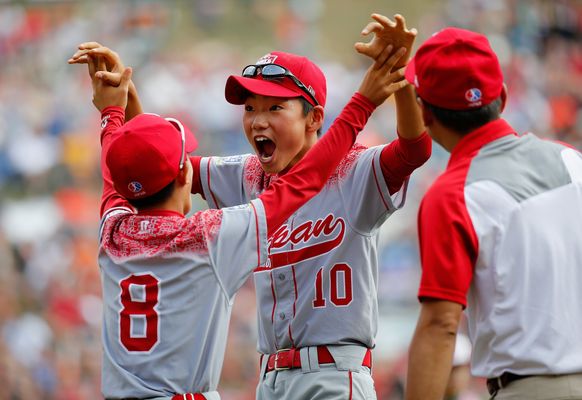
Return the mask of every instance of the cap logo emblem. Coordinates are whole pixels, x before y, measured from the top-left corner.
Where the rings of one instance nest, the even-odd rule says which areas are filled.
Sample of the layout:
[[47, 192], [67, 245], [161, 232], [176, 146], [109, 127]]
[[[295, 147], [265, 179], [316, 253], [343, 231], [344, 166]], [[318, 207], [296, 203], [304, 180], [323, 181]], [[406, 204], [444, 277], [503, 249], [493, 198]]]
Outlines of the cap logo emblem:
[[133, 181], [128, 184], [128, 188], [131, 192], [136, 193], [140, 192], [143, 188], [142, 184], [136, 181]]
[[466, 91], [465, 96], [466, 100], [472, 103], [480, 102], [482, 98], [482, 94], [480, 90], [477, 88], [473, 88]]
[[275, 55], [270, 54], [266, 54], [257, 61], [256, 64], [257, 65], [273, 64], [277, 58], [277, 56]]

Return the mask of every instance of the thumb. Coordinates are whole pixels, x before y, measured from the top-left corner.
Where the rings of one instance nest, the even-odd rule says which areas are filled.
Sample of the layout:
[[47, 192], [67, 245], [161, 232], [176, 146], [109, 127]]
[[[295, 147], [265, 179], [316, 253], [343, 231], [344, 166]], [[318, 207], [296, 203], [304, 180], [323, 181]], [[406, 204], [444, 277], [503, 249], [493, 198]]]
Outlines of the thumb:
[[128, 67], [123, 70], [121, 77], [120, 84], [122, 88], [128, 90], [132, 75], [132, 67]]
[[121, 73], [110, 72], [106, 71], [99, 71], [95, 73], [95, 77], [101, 80], [111, 86], [115, 86], [116, 87], [120, 85], [121, 81]]
[[371, 47], [370, 43], [369, 43], [358, 42], [354, 44], [354, 49], [359, 53], [363, 55], [365, 55], [372, 58], [375, 58], [376, 54], [375, 56], [373, 49]]

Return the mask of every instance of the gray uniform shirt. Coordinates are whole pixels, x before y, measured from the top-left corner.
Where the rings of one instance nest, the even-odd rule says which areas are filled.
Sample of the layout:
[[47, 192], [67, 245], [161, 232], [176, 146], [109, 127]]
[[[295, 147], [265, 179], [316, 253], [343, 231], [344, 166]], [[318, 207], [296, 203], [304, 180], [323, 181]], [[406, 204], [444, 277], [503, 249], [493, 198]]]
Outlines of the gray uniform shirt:
[[126, 209], [111, 209], [102, 220], [99, 255], [104, 300], [102, 389], [105, 398], [146, 398], [187, 392], [216, 391], [223, 360], [229, 321], [234, 294], [257, 266], [264, 265], [267, 259], [266, 219], [262, 202], [257, 199], [243, 206], [199, 212], [188, 218], [175, 214], [137, 215]]
[[[377, 286], [378, 270], [377, 253], [378, 233], [381, 225], [395, 210], [403, 205], [407, 183], [396, 194], [390, 195], [380, 167], [380, 156], [383, 146], [369, 148], [356, 144], [331, 177], [321, 192], [302, 207], [269, 239], [269, 260], [254, 271], [258, 311], [258, 351], [269, 354], [283, 348], [338, 344], [360, 344], [372, 349], [377, 329], [378, 312], [377, 305]], [[219, 208], [243, 203], [258, 196], [277, 177], [265, 174], [255, 155], [202, 158], [200, 170], [204, 193], [210, 207]]]

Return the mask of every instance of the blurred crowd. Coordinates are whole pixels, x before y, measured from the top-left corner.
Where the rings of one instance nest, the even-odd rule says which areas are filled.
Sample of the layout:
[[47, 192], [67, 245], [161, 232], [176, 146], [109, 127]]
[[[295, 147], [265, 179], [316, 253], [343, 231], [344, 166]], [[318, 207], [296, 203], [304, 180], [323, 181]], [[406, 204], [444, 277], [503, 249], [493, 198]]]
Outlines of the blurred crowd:
[[[0, 399], [86, 400], [100, 398], [100, 278], [96, 261], [100, 184], [99, 153], [99, 116], [91, 104], [91, 88], [85, 67], [65, 65], [80, 42], [97, 39], [117, 50], [134, 70], [134, 78], [146, 111], [179, 117], [199, 135], [199, 155], [223, 155], [250, 152], [240, 125], [241, 108], [229, 104], [222, 98], [225, 80], [270, 50], [266, 47], [242, 49], [221, 38], [219, 26], [229, 25], [235, 15], [270, 24], [273, 40], [265, 45], [308, 55], [322, 67], [328, 79], [327, 127], [356, 88], [368, 64], [364, 59], [346, 63], [314, 46], [328, 7], [333, 7], [330, 0], [282, 0], [276, 3], [257, 0], [203, 0], [195, 1], [14, 2], [0, 4], [0, 242]], [[443, 0], [438, 12], [427, 13], [411, 23], [419, 29], [419, 42], [447, 24], [487, 33], [503, 65], [510, 96], [504, 117], [520, 132], [529, 131], [582, 148], [582, 2], [572, 0]], [[387, 222], [381, 238], [379, 291], [382, 319], [374, 370], [379, 399], [395, 399], [404, 372], [401, 367], [415, 317], [419, 266], [416, 236], [416, 211], [422, 194], [445, 165], [448, 155], [435, 145], [433, 158], [411, 178], [407, 207]], [[236, 298], [220, 389], [224, 400], [253, 400], [257, 374], [255, 303], [252, 281], [247, 283]], [[376, 112], [359, 140], [368, 146], [384, 143], [395, 138], [395, 109], [390, 101]], [[481, 381], [467, 383], [468, 390], [458, 399], [478, 399], [485, 392]], [[359, 30], [372, 10], [389, 15], [407, 10], [382, 7], [365, 11]], [[196, 197], [195, 208], [206, 207], [201, 198]]]

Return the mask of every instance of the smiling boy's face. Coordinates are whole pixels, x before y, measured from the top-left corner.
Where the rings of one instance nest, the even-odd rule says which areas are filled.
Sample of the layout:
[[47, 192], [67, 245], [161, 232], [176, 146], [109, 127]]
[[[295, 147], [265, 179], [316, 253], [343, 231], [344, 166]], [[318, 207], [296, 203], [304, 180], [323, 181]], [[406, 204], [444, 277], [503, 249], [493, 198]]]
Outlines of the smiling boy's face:
[[253, 147], [264, 170], [268, 173], [277, 173], [286, 172], [301, 159], [304, 155], [317, 141], [317, 134], [307, 130], [307, 118], [304, 114], [302, 102], [297, 98], [283, 98], [255, 95], [251, 95], [246, 100], [244, 105], [245, 109], [243, 116], [243, 125], [247, 139]]

